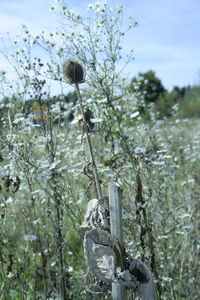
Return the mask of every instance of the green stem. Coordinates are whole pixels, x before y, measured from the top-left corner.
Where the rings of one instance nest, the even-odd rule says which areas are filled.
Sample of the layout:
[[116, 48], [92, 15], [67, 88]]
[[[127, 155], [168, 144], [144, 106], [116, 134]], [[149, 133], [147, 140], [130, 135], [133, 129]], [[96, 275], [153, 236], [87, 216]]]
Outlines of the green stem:
[[78, 83], [75, 83], [76, 91], [79, 102], [82, 115], [84, 124], [84, 131], [85, 129], [87, 143], [90, 155], [92, 166], [94, 174], [94, 178], [97, 192], [97, 196], [99, 200], [102, 196], [102, 193], [100, 183], [98, 174], [95, 160], [91, 143], [90, 135], [89, 132], [86, 118], [85, 117], [84, 109], [80, 92]]

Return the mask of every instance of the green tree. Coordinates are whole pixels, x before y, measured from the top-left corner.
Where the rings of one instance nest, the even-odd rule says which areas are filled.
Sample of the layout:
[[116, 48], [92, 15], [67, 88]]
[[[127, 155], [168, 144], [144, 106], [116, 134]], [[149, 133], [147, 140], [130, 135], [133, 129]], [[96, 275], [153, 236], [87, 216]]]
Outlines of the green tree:
[[182, 87], [174, 86], [173, 90], [171, 91], [173, 92], [177, 92], [180, 97], [180, 98], [184, 98], [185, 94], [187, 90], [187, 87]]
[[162, 95], [159, 99], [156, 104], [156, 111], [158, 111], [159, 115], [159, 117], [168, 117], [172, 116], [174, 111], [173, 108], [174, 105], [179, 103], [181, 98], [179, 93], [175, 90], [174, 90], [170, 92], [167, 91], [164, 93]]
[[159, 101], [158, 100], [165, 91], [165, 89], [161, 81], [155, 74], [155, 72], [150, 70], [150, 71], [144, 73], [140, 73], [135, 77], [132, 79], [131, 84], [129, 88], [130, 92], [138, 94], [139, 96], [143, 96], [144, 99], [146, 103], [155, 102]]
[[180, 113], [181, 117], [192, 118], [199, 118], [200, 114], [200, 85], [196, 85], [192, 86], [188, 86], [185, 90], [183, 101], [181, 101], [180, 108]]

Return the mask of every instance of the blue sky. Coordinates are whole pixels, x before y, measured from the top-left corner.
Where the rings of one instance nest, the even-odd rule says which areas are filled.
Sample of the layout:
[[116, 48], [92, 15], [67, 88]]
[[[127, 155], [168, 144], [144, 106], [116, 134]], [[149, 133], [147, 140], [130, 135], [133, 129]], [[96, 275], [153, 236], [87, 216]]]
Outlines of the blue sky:
[[[176, 85], [181, 86], [200, 83], [200, 41], [199, 37], [200, 23], [200, 0], [111, 0], [116, 4], [122, 4], [124, 8], [124, 20], [131, 16], [140, 23], [128, 36], [123, 46], [127, 51], [133, 47], [135, 59], [133, 63], [128, 67], [127, 71], [131, 77], [135, 75], [139, 72], [144, 72], [150, 70], [154, 70], [163, 83], [166, 88], [170, 89]], [[13, 35], [20, 31], [21, 24], [27, 24], [33, 33], [39, 32], [43, 30], [55, 30], [57, 25], [55, 16], [52, 15], [49, 8], [53, 2], [48, 0], [0, 0], [0, 36], [4, 35], [5, 32], [9, 32]], [[76, 10], [82, 11], [85, 6], [93, 1], [80, 0], [66, 1], [64, 2]], [[0, 64], [4, 65], [1, 60]], [[0, 50], [2, 46], [0, 43]]]

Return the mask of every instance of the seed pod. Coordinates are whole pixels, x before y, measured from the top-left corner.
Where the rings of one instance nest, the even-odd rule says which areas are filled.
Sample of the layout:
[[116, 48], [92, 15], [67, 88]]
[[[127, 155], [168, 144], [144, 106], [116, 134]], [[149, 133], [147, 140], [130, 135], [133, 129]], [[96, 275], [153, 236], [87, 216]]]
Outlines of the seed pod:
[[[87, 124], [87, 128], [88, 132], [91, 132], [93, 129], [95, 125], [91, 120], [93, 118], [93, 114], [91, 110], [90, 109], [86, 109], [85, 113], [84, 111], [85, 116], [85, 120]], [[81, 116], [80, 119], [78, 121], [78, 127], [82, 129], [83, 129], [83, 123], [84, 125], [83, 119]]]
[[0, 162], [4, 161], [3, 157], [2, 156], [0, 152]]
[[70, 59], [65, 62], [63, 66], [63, 73], [65, 77], [70, 84], [81, 83], [83, 83], [85, 80], [85, 72], [81, 64], [78, 62], [74, 60]]

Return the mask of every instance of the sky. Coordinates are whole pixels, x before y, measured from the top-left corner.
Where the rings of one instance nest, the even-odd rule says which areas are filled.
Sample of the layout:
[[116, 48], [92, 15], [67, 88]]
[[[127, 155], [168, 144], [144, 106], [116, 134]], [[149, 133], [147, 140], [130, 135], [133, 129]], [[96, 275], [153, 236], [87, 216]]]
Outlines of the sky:
[[[200, 26], [200, 0], [112, 0], [113, 3], [123, 5], [124, 11], [124, 23], [130, 16], [140, 24], [128, 35], [123, 45], [125, 52], [132, 48], [134, 49], [134, 62], [128, 66], [127, 71], [131, 78], [141, 72], [145, 72], [151, 70], [155, 71], [156, 75], [161, 79], [164, 86], [170, 90], [175, 86], [185, 86], [200, 83], [200, 40], [199, 36]], [[0, 36], [4, 36], [6, 32], [10, 32], [12, 36], [20, 32], [21, 24], [26, 24], [34, 34], [44, 30], [55, 30], [57, 25], [56, 17], [51, 13], [50, 6], [54, 1], [46, 0], [0, 0]], [[85, 7], [94, 1], [80, 0], [66, 0], [65, 3], [81, 13]], [[4, 46], [0, 40], [0, 51]], [[5, 64], [1, 60], [0, 65]]]

